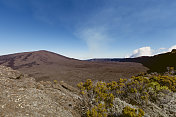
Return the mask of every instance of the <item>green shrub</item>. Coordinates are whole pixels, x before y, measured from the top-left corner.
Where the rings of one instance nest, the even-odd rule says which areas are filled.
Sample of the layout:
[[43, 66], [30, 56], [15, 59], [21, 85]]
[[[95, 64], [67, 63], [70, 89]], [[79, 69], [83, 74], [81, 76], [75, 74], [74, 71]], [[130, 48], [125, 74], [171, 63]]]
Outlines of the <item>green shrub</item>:
[[93, 85], [92, 81], [89, 78], [86, 82], [82, 83], [82, 82], [77, 85], [80, 90], [80, 93], [84, 96], [88, 98], [88, 101], [87, 99], [89, 106], [88, 105], [87, 110], [86, 115], [89, 117], [106, 117], [111, 110], [111, 109], [113, 106], [114, 96], [109, 85], [106, 84], [108, 83], [102, 82], [100, 81]]
[[127, 106], [123, 109], [122, 113], [123, 115], [121, 116], [126, 117], [140, 117], [144, 116], [144, 111], [141, 109], [135, 109], [128, 106]]
[[104, 104], [101, 103], [99, 104], [98, 105], [93, 107], [89, 110], [89, 108], [86, 114], [87, 117], [107, 117], [107, 112], [106, 108]]
[[[140, 107], [147, 105], [149, 101], [155, 102], [158, 98], [157, 94], [161, 93], [165, 95], [169, 92], [176, 92], [176, 76], [172, 75], [168, 75], [150, 74], [144, 74], [144, 73], [137, 76], [134, 76], [127, 80], [128, 79], [122, 79], [122, 78], [117, 81], [112, 81], [107, 83], [101, 81], [94, 83], [89, 79], [85, 82], [81, 82], [77, 85], [80, 90], [80, 92], [88, 104], [85, 114], [89, 117], [103, 117], [110, 116], [113, 110], [114, 104], [114, 99], [117, 97], [127, 102]], [[126, 117], [140, 117], [144, 115], [144, 111], [141, 109], [136, 110], [129, 107], [125, 107], [127, 108], [124, 108], [123, 113]]]

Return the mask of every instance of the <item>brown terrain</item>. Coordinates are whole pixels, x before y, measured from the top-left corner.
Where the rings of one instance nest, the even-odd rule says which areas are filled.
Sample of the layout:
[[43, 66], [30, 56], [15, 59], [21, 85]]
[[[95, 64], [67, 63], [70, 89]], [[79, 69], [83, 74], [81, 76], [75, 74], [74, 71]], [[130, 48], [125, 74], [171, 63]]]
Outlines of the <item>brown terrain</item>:
[[23, 73], [28, 74], [31, 76], [35, 77], [37, 81], [48, 81], [46, 80], [52, 81], [54, 80], [63, 81], [67, 83], [75, 86], [78, 82], [83, 81], [85, 81], [85, 79], [100, 80], [106, 81], [117, 80], [120, 78], [128, 78], [141, 72], [147, 72], [145, 71], [149, 70], [140, 63], [128, 62], [102, 62], [84, 61], [68, 58], [64, 56], [51, 52], [43, 50], [40, 51], [30, 52], [12, 54], [8, 55], [0, 56], [0, 65], [2, 65], [10, 67], [13, 69], [21, 71]]

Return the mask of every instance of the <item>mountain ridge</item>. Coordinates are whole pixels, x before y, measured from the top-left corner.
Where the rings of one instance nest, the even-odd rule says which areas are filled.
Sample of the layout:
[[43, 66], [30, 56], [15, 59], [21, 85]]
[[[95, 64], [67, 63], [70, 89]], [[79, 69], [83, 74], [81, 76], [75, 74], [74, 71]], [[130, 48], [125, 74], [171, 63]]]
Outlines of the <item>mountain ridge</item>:
[[175, 63], [176, 57], [176, 53], [174, 48], [171, 52], [162, 53], [157, 55], [151, 56], [144, 56], [133, 58], [114, 58], [102, 59], [104, 58], [98, 59], [91, 59], [88, 61], [95, 61], [99, 62], [97, 61], [104, 62], [102, 61], [107, 62], [134, 62], [143, 64], [143, 65], [149, 69], [148, 72], [157, 72], [161, 73], [167, 71], [167, 67], [176, 67], [176, 61]]

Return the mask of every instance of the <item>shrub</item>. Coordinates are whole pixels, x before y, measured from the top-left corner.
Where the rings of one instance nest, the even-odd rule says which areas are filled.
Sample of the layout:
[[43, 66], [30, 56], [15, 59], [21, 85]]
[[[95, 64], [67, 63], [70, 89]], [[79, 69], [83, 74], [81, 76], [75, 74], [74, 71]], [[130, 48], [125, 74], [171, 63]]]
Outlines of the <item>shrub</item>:
[[126, 117], [140, 117], [144, 116], [144, 111], [141, 109], [135, 109], [128, 106], [127, 106], [123, 109], [122, 113], [123, 115], [121, 116]]
[[105, 106], [106, 105], [101, 103], [99, 104], [96, 106], [95, 106], [89, 110], [88, 108], [87, 114], [86, 112], [87, 117], [107, 117], [107, 111]]
[[[156, 101], [160, 95], [156, 95], [160, 93], [164, 94], [165, 95], [170, 92], [176, 92], [176, 76], [172, 75], [168, 75], [150, 74], [144, 74], [144, 73], [137, 76], [134, 76], [127, 80], [128, 79], [122, 79], [122, 78], [117, 81], [112, 81], [107, 83], [101, 81], [94, 83], [89, 79], [85, 82], [81, 82], [77, 85], [80, 90], [80, 92], [88, 104], [85, 114], [89, 117], [104, 117], [109, 116], [113, 113], [117, 113], [113, 111], [114, 103], [114, 99], [117, 97], [131, 104], [136, 105], [140, 107], [144, 106], [148, 104], [148, 101], [151, 101], [156, 102]], [[133, 109], [129, 107], [125, 107], [127, 108], [124, 108], [123, 113], [126, 117], [140, 117], [144, 115], [144, 111], [141, 109]]]
[[86, 97], [89, 99], [84, 99], [88, 101], [89, 107], [88, 105], [86, 115], [89, 117], [105, 117], [110, 113], [111, 109], [113, 106], [114, 97], [115, 97], [112, 92], [114, 90], [113, 88], [117, 85], [113, 85], [117, 83], [113, 82], [109, 84], [100, 81], [93, 85], [92, 81], [89, 78], [86, 82], [82, 83], [82, 82], [77, 85], [80, 90], [80, 92], [82, 95], [82, 96], [86, 98]]

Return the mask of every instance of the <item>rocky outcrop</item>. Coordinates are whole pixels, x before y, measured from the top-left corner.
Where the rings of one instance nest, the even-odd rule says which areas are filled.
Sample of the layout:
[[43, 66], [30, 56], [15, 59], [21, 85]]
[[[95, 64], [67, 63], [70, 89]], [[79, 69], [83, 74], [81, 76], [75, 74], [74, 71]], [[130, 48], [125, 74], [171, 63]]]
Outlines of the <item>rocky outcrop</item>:
[[13, 70], [10, 68], [2, 66], [0, 66], [0, 116], [3, 117], [57, 117], [78, 117], [80, 116], [77, 110], [76, 109], [79, 104], [81, 98], [77, 94], [73, 87], [69, 86], [68, 88], [64, 83], [54, 82], [52, 83], [48, 81], [46, 82], [42, 81], [40, 82], [36, 82], [34, 78], [30, 77], [27, 75], [21, 74], [20, 72]]

